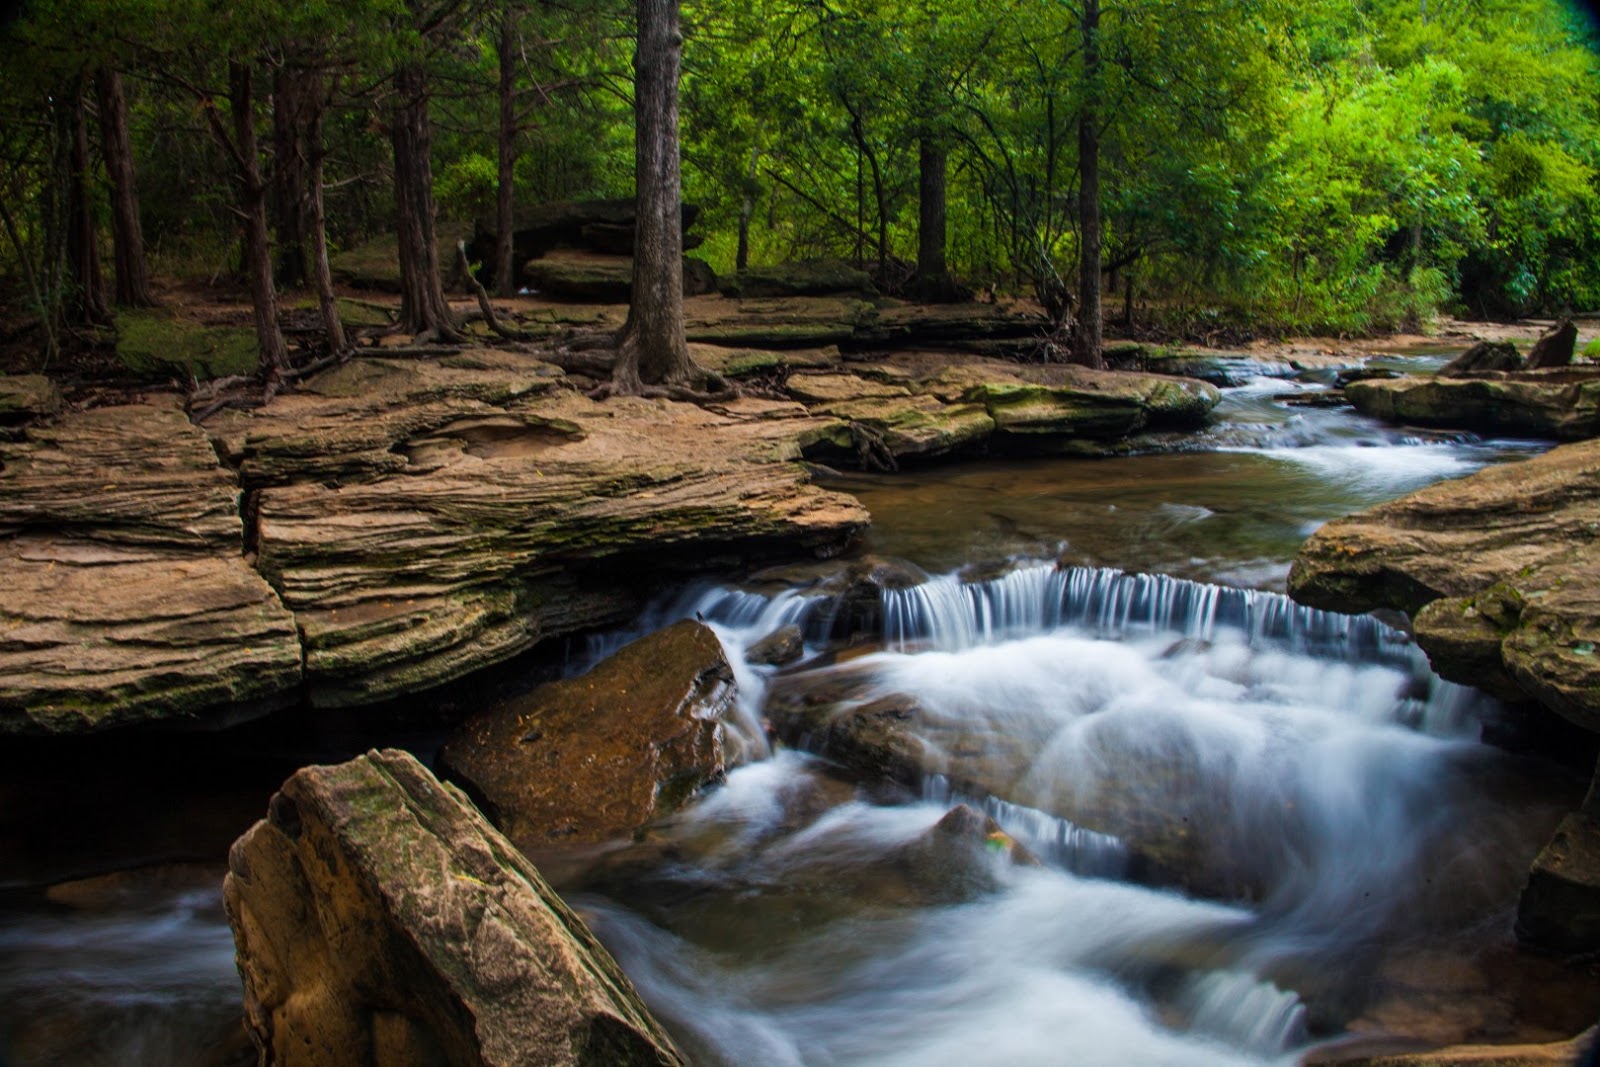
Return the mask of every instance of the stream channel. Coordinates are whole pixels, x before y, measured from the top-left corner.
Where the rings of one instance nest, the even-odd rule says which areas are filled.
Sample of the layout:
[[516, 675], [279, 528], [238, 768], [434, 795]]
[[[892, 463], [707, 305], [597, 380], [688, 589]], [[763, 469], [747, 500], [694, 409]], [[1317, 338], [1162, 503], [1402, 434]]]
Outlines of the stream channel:
[[[725, 781], [644, 843], [580, 870], [552, 872], [695, 1064], [1291, 1064], [1312, 1045], [1400, 1032], [1426, 1040], [1560, 1039], [1593, 1021], [1593, 977], [1513, 950], [1510, 914], [1531, 858], [1585, 785], [1576, 767], [1482, 743], [1483, 726], [1508, 719], [1488, 698], [1438, 680], [1402, 633], [1377, 620], [1300, 609], [1280, 594], [1291, 558], [1302, 539], [1327, 519], [1543, 446], [1389, 430], [1341, 408], [1288, 406], [1281, 396], [1322, 385], [1249, 375], [1227, 390], [1210, 428], [1125, 458], [993, 461], [837, 480], [875, 516], [865, 551], [912, 562], [932, 576], [925, 584], [882, 592], [871, 631], [838, 648], [834, 598], [762, 582], [677, 589], [626, 631], [570, 643], [561, 662], [504, 685], [583, 668], [632, 637], [697, 612], [721, 637], [741, 687], [729, 748], [742, 760]], [[226, 849], [294, 767], [394, 744], [430, 760], [442, 736], [436, 715], [305, 717], [204, 736], [126, 739], [18, 750], [0, 765], [0, 1066], [253, 1063], [238, 1023], [239, 984], [218, 888]], [[773, 747], [762, 721], [768, 699], [830, 683], [859, 703], [894, 694], [915, 700], [921, 728], [951, 769], [913, 790], [853, 780], [802, 748]], [[923, 844], [957, 801], [992, 817], [1039, 865], [994, 847], [958, 870]], [[803, 626], [808, 658], [782, 671], [746, 665], [743, 649], [788, 621]], [[1057, 817], [1088, 812], [1098, 831]], [[465, 686], [457, 713], [485, 695]]]

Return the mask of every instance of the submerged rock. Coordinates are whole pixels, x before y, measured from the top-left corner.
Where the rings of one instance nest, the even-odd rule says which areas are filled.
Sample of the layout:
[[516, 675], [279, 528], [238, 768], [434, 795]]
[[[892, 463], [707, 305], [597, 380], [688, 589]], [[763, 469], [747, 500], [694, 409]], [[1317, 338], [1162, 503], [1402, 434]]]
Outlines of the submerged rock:
[[244, 985], [247, 1023], [263, 1064], [337, 1065], [449, 1064], [597, 1067], [682, 1064], [681, 1058], [611, 957], [531, 865], [457, 790], [442, 785], [408, 754], [382, 750], [334, 767], [308, 767], [296, 773], [273, 798], [267, 814], [233, 848], [223, 889]]
[[746, 652], [746, 662], [757, 665], [782, 666], [795, 662], [804, 655], [804, 642], [802, 630], [797, 624], [787, 624], [751, 645]]
[[582, 676], [547, 684], [472, 717], [453, 734], [438, 756], [442, 772], [463, 784], [506, 835], [526, 852], [631, 837], [652, 820], [671, 813], [697, 790], [725, 773], [724, 720], [736, 694], [732, 670], [715, 635], [701, 623], [686, 620], [631, 643]]

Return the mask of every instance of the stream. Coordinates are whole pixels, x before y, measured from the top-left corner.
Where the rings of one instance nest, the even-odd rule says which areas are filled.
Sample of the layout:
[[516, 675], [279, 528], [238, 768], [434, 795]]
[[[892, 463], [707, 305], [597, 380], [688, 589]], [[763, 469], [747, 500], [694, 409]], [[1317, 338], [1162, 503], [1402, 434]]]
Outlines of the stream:
[[[564, 670], [579, 671], [624, 642], [677, 618], [701, 616], [720, 636], [741, 686], [729, 747], [741, 761], [722, 784], [638, 846], [557, 878], [695, 1064], [1289, 1064], [1315, 1044], [1408, 1033], [1426, 1040], [1563, 1038], [1592, 1020], [1595, 981], [1513, 951], [1509, 920], [1529, 861], [1585, 785], [1581, 772], [1481, 743], [1480, 731], [1503, 714], [1487, 697], [1438, 680], [1403, 633], [1375, 620], [1297, 607], [1280, 593], [1297, 545], [1328, 519], [1544, 446], [1390, 430], [1341, 408], [1288, 405], [1285, 395], [1317, 393], [1317, 383], [1256, 376], [1228, 389], [1209, 429], [1116, 459], [985, 462], [836, 480], [875, 516], [865, 551], [914, 563], [931, 577], [921, 585], [882, 591], [869, 630], [841, 648], [835, 596], [768, 580], [678, 589], [626, 630], [573, 643]], [[0, 1065], [253, 1063], [237, 1024], [239, 988], [218, 887], [227, 844], [264, 811], [267, 795], [298, 765], [396, 744], [431, 758], [437, 726], [357, 718], [102, 745], [8, 759], [0, 801]], [[942, 761], [915, 789], [853, 780], [805, 744], [776, 745], [764, 719], [789, 694], [832, 685], [848, 708], [891, 697], [915, 702], [921, 739]], [[960, 802], [999, 823], [980, 849], [947, 854], [928, 845], [934, 828]], [[743, 650], [790, 621], [806, 634], [806, 659], [782, 670], [747, 665]]]

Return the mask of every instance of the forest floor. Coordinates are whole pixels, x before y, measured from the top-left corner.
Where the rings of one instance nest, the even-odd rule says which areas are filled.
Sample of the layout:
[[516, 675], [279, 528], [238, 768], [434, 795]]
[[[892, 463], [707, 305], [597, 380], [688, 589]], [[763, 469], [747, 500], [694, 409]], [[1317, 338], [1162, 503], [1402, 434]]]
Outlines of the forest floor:
[[[75, 392], [111, 394], [181, 386], [190, 368], [201, 378], [251, 372], [255, 362], [249, 295], [235, 285], [164, 277], [156, 282], [159, 310], [122, 315], [117, 328], [76, 337], [67, 354], [42, 365], [36, 333], [17, 330], [0, 347], [0, 374], [45, 372]], [[1469, 320], [1444, 317], [1428, 332], [1388, 333], [1359, 338], [1307, 336], [1264, 338], [1233, 346], [1175, 345], [1202, 354], [1226, 351], [1264, 359], [1307, 364], [1343, 362], [1385, 352], [1459, 348], [1480, 341], [1509, 341], [1528, 344], [1554, 325], [1553, 319], [1537, 318], [1508, 321]], [[627, 310], [626, 305], [567, 302], [523, 295], [492, 300], [499, 317], [516, 327], [532, 327], [552, 344], [574, 335], [620, 327]], [[785, 305], [791, 303], [813, 337], [796, 337], [798, 343], [827, 343], [826, 320], [835, 309], [814, 306], [819, 302], [849, 298], [813, 298], [742, 300], [712, 295], [686, 300], [691, 325], [735, 321], [757, 306], [766, 322], [781, 321]], [[340, 307], [347, 326], [374, 335], [381, 332], [397, 313], [399, 298], [393, 293], [341, 286]], [[318, 328], [315, 300], [309, 291], [290, 291], [281, 295], [281, 320], [291, 347], [316, 344]], [[1002, 300], [996, 305], [969, 305], [1031, 318], [1043, 316], [1032, 300]], [[1579, 318], [1579, 348], [1600, 335], [1600, 317]], [[795, 346], [758, 337], [715, 342], [750, 348]], [[203, 340], [152, 326], [167, 321], [186, 327], [202, 327]], [[1129, 340], [1129, 330], [1111, 321], [1106, 328], [1107, 344]], [[465, 318], [477, 313], [476, 301], [461, 296], [450, 303]], [[409, 344], [409, 338], [395, 333], [366, 342], [381, 347]], [[479, 323], [473, 332], [488, 344], [496, 339]], [[881, 348], [900, 347], [886, 340]]]

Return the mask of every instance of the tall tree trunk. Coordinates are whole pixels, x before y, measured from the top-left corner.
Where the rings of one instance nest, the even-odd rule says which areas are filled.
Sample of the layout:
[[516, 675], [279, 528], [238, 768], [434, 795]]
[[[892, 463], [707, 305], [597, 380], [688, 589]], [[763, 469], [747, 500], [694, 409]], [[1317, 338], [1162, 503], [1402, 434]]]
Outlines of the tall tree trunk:
[[78, 322], [96, 324], [109, 323], [110, 315], [106, 301], [99, 254], [97, 230], [89, 197], [90, 164], [86, 117], [81, 84], [75, 84], [61, 105], [67, 109], [70, 157], [67, 190], [67, 256], [73, 292], [68, 314]]
[[463, 339], [444, 295], [435, 242], [431, 163], [431, 129], [426, 72], [420, 64], [406, 64], [395, 71], [394, 82], [398, 97], [391, 127], [397, 211], [398, 254], [401, 280], [401, 325], [412, 334], [428, 334], [443, 342]]
[[309, 199], [306, 152], [301, 137], [306, 122], [303, 81], [307, 72], [283, 64], [273, 74], [273, 137], [274, 159], [272, 187], [272, 205], [277, 237], [276, 278], [278, 285], [287, 288], [301, 285], [307, 280], [306, 253], [309, 225], [307, 215]]
[[737, 238], [735, 269], [737, 274], [745, 271], [749, 264], [749, 235], [754, 206], [754, 197], [758, 164], [761, 152], [760, 146], [752, 146], [745, 184], [742, 193]]
[[112, 226], [115, 273], [115, 303], [127, 307], [148, 307], [156, 304], [151, 291], [139, 210], [139, 203], [128, 124], [127, 108], [121, 75], [115, 67], [105, 66], [96, 71], [96, 84], [100, 115], [102, 153], [111, 188]]
[[917, 288], [921, 299], [938, 302], [953, 300], [954, 294], [946, 263], [947, 228], [946, 215], [946, 189], [947, 149], [927, 136], [920, 141], [919, 164], [919, 227], [918, 231]]
[[682, 39], [679, 27], [679, 0], [637, 0], [637, 46], [635, 61], [637, 221], [630, 312], [619, 337], [618, 355], [613, 369], [612, 390], [618, 393], [639, 393], [645, 385], [683, 385], [693, 383], [698, 372], [689, 355], [684, 330], [678, 92]]
[[1085, 0], [1081, 25], [1085, 99], [1079, 118], [1079, 207], [1080, 241], [1079, 284], [1080, 297], [1079, 324], [1073, 340], [1073, 362], [1092, 367], [1103, 367], [1102, 336], [1102, 238], [1099, 181], [1099, 118], [1100, 64], [1098, 32], [1100, 11], [1099, 0]]
[[267, 221], [267, 188], [261, 172], [259, 149], [255, 127], [252, 73], [248, 65], [230, 61], [229, 72], [231, 114], [241, 210], [243, 220], [246, 266], [252, 298], [254, 323], [257, 336], [260, 366], [269, 385], [277, 382], [288, 366], [286, 347], [278, 323], [278, 305], [272, 270], [270, 242]]
[[499, 68], [498, 99], [499, 107], [497, 149], [498, 166], [496, 212], [496, 240], [492, 273], [497, 296], [511, 296], [514, 291], [514, 184], [516, 121], [515, 63], [516, 59], [513, 8], [508, 4], [502, 13], [497, 44]]
[[327, 104], [321, 70], [308, 74], [305, 141], [308, 167], [309, 215], [308, 222], [313, 275], [317, 293], [320, 314], [330, 350], [336, 353], [344, 352], [348, 346], [333, 286], [327, 245], [324, 194], [324, 162], [327, 155], [323, 140], [323, 128]]

